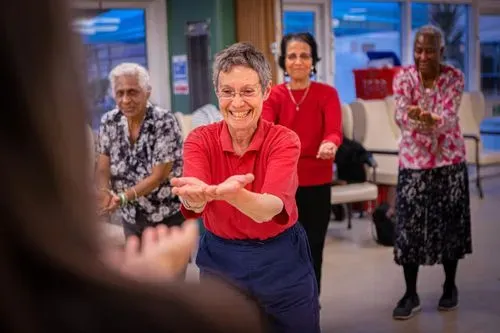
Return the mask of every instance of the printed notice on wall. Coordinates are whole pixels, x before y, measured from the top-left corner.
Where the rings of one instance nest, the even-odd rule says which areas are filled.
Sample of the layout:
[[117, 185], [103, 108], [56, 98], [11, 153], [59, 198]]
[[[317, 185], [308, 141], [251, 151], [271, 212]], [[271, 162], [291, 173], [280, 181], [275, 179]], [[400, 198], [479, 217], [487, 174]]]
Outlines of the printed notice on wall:
[[188, 72], [187, 55], [176, 55], [172, 56], [172, 61], [173, 83], [173, 90], [175, 95], [188, 95], [189, 93]]

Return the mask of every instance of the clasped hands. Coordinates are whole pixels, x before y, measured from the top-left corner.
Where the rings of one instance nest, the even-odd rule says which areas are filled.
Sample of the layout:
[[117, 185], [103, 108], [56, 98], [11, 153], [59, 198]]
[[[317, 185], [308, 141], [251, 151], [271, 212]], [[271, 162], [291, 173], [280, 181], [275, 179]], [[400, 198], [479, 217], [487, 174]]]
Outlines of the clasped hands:
[[432, 130], [441, 119], [441, 116], [427, 111], [424, 111], [418, 106], [413, 105], [408, 107], [408, 118], [412, 120], [417, 122], [418, 126], [419, 126], [425, 130]]
[[98, 215], [102, 216], [103, 215], [109, 214], [115, 211], [120, 205], [120, 199], [117, 194], [116, 194], [110, 190], [106, 189], [98, 189], [97, 192], [98, 210]]
[[234, 175], [228, 178], [223, 182], [217, 185], [209, 185], [195, 177], [184, 177], [172, 178], [170, 182], [173, 185], [172, 192], [179, 197], [192, 208], [196, 209], [200, 209], [207, 203], [214, 200], [221, 200], [230, 201], [236, 197], [241, 190], [254, 181], [254, 175], [249, 173], [242, 175]]

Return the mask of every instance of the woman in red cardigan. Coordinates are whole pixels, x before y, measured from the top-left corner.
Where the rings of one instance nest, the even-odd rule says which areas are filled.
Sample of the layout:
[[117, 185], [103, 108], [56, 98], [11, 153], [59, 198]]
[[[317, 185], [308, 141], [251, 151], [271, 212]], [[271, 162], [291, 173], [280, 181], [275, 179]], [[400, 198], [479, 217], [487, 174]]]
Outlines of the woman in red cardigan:
[[299, 220], [305, 229], [308, 237], [319, 291], [320, 290], [321, 270], [324, 242], [329, 221], [331, 208], [330, 199], [331, 194], [330, 188], [333, 177], [333, 162], [337, 149], [341, 143], [342, 137], [341, 107], [337, 91], [329, 85], [311, 81], [311, 76], [316, 73], [315, 65], [319, 61], [316, 42], [311, 34], [307, 33], [285, 35], [281, 42], [281, 54], [279, 58], [279, 65], [284, 70], [289, 82], [274, 86], [269, 97], [265, 102], [262, 117], [265, 119], [292, 129], [298, 134], [301, 142], [301, 153], [298, 166], [299, 187], [296, 194], [296, 198], [299, 214]]

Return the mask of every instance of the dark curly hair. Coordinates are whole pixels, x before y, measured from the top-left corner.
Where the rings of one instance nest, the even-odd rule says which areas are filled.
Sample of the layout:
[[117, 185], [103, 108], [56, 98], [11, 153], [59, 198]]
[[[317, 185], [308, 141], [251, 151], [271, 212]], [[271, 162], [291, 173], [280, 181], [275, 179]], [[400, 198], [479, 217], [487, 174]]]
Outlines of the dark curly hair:
[[313, 69], [311, 74], [316, 74], [316, 64], [321, 60], [318, 56], [317, 44], [312, 34], [307, 32], [303, 33], [291, 33], [284, 36], [281, 41], [280, 48], [280, 55], [278, 61], [278, 63], [281, 69], [286, 72], [285, 63], [286, 53], [286, 49], [289, 42], [294, 41], [300, 41], [305, 43], [309, 45], [311, 49], [311, 53]]

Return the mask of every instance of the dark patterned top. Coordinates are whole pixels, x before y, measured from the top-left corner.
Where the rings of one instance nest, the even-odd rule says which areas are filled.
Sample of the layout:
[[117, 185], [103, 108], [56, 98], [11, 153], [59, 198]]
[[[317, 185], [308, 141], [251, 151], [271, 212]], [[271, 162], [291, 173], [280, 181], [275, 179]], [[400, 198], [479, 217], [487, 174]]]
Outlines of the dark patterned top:
[[[103, 115], [100, 126], [98, 144], [98, 153], [109, 156], [110, 160], [111, 187], [117, 194], [133, 186], [150, 175], [153, 167], [159, 164], [173, 162], [173, 166], [169, 178], [181, 176], [182, 172], [182, 137], [180, 127], [173, 113], [149, 104], [145, 116], [137, 141], [132, 145], [129, 140], [129, 132], [127, 119], [119, 109], [114, 109]], [[140, 198], [135, 202], [130, 202], [120, 209], [124, 222], [135, 224], [137, 214], [145, 215], [149, 223], [157, 223], [180, 211], [180, 203], [177, 197], [171, 193], [171, 186], [167, 180], [149, 194]]]

